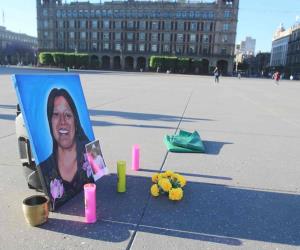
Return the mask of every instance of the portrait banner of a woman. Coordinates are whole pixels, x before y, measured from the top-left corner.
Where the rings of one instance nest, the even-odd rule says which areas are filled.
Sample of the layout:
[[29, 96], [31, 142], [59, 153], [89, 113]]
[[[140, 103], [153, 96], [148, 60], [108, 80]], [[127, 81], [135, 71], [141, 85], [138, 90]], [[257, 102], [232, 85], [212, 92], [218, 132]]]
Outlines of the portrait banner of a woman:
[[44, 192], [49, 196], [53, 210], [63, 204], [68, 200], [81, 191], [85, 183], [89, 183], [94, 181], [90, 164], [88, 162], [87, 155], [85, 151], [85, 145], [95, 140], [79, 76], [77, 75], [15, 75], [13, 79], [25, 125], [28, 133], [33, 153], [43, 188]]

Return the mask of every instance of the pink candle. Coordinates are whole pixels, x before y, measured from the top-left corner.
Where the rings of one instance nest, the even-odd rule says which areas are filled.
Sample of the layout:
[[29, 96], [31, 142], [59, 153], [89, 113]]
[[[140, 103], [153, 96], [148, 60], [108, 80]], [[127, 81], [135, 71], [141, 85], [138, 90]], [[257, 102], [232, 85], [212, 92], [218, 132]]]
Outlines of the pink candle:
[[85, 207], [85, 222], [88, 223], [92, 223], [96, 222], [97, 219], [96, 214], [96, 185], [92, 183], [89, 183], [84, 185], [84, 189]]
[[135, 171], [139, 170], [140, 153], [140, 148], [138, 144], [134, 144], [132, 150], [132, 170], [136, 170]]

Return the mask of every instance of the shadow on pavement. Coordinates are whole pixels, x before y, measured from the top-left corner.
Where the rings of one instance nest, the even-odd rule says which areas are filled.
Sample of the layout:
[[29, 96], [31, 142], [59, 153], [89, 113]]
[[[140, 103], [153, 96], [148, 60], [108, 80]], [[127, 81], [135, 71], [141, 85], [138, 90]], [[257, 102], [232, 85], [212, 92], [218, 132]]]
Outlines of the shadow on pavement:
[[219, 154], [221, 150], [224, 145], [229, 145], [234, 143], [230, 142], [226, 142], [210, 141], [205, 141], [204, 139], [203, 143], [205, 147], [206, 151], [205, 154], [212, 155], [217, 155]]
[[132, 127], [145, 128], [176, 129], [179, 121], [186, 122], [193, 122], [202, 120], [203, 121], [214, 121], [210, 119], [205, 119], [188, 117], [184, 117], [168, 115], [154, 114], [138, 113], [118, 111], [101, 110], [89, 109], [90, 118], [100, 116], [113, 117], [117, 117], [129, 120], [144, 121], [156, 121], [171, 122], [176, 123], [176, 127], [168, 126], [158, 126], [154, 125], [136, 124], [136, 122], [133, 124], [128, 124], [124, 123], [124, 124], [105, 121], [103, 121], [91, 120], [92, 125], [95, 126], [121, 126]]
[[[0, 114], [0, 120], [15, 120], [16, 118], [16, 114]], [[0, 109], [6, 109], [6, 110], [10, 109], [14, 109], [16, 112], [17, 108], [16, 110], [16, 105], [12, 105], [0, 104]]]
[[87, 224], [83, 222], [77, 221], [68, 220], [52, 218], [49, 218], [48, 222], [40, 227], [43, 229], [60, 233], [70, 235], [97, 240], [111, 242], [120, 242], [125, 241], [129, 239], [131, 235], [130, 230], [134, 231], [134, 227], [126, 224], [118, 223], [116, 224], [104, 221], [98, 220], [97, 223], [91, 224]]
[[125, 124], [115, 123], [104, 121], [99, 121], [91, 120], [92, 126], [112, 126], [129, 127], [143, 128], [147, 128], [170, 129], [176, 129], [176, 127], [164, 126], [147, 125], [137, 124]]
[[[94, 224], [88, 224], [53, 218], [41, 228], [46, 230], [99, 240], [116, 242], [126, 240], [130, 237], [132, 229], [138, 232], [148, 232], [156, 234], [212, 242], [229, 245], [241, 245], [243, 239], [300, 246], [300, 215], [299, 211], [300, 203], [300, 195], [242, 188], [223, 185], [218, 185], [196, 182], [189, 182], [184, 190], [185, 196], [181, 202], [173, 202], [162, 196], [156, 198], [150, 197], [149, 192], [151, 181], [150, 177], [127, 176], [127, 192], [122, 194], [116, 193], [117, 176], [114, 174], [100, 179], [97, 184], [97, 210], [99, 221]], [[58, 210], [61, 215], [65, 214], [83, 217], [84, 209], [83, 194], [81, 193]]]
[[169, 115], [155, 114], [139, 113], [129, 112], [119, 111], [101, 110], [89, 109], [89, 112], [90, 116], [105, 116], [118, 117], [126, 119], [134, 120], [155, 121], [175, 122], [178, 123], [182, 118], [182, 122], [204, 121], [214, 121], [210, 119], [204, 119], [188, 117], [175, 116]]
[[3, 109], [14, 109], [16, 112], [17, 106], [18, 105], [10, 105], [0, 104], [0, 108]]
[[[197, 177], [213, 179], [230, 180], [231, 180], [233, 179], [229, 177], [215, 176], [210, 175], [194, 174], [182, 172], [175, 172], [185, 176]], [[157, 170], [147, 169], [141, 169], [140, 167], [139, 172], [148, 172], [155, 173], [159, 172]]]
[[6, 114], [0, 114], [0, 119], [3, 120], [15, 120], [16, 119], [16, 115]]

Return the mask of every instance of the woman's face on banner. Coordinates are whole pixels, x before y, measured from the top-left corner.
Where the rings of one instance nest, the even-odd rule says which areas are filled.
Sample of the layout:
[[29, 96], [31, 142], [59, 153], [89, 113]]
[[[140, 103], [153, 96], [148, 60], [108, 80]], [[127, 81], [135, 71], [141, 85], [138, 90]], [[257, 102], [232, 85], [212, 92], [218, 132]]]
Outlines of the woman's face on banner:
[[71, 148], [72, 147], [74, 143], [75, 131], [75, 122], [74, 115], [66, 99], [62, 96], [59, 96], [54, 98], [54, 106], [51, 120], [54, 139], [55, 139], [59, 147], [61, 147], [65, 149]]

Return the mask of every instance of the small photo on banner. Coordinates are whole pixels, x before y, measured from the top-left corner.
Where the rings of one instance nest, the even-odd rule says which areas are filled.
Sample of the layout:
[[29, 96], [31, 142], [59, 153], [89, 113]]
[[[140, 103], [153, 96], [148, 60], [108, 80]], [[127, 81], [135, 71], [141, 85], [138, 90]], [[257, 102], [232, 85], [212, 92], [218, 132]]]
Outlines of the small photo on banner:
[[91, 171], [92, 171], [94, 180], [95, 182], [103, 176], [108, 174], [109, 172], [104, 161], [101, 150], [99, 140], [96, 140], [92, 142], [87, 144], [86, 145], [86, 156], [88, 160], [86, 165], [85, 167]]
[[89, 163], [86, 154], [86, 145], [95, 140], [85, 99], [81, 85], [80, 79], [78, 75], [17, 75], [13, 76], [13, 81], [21, 111], [29, 138], [33, 154], [44, 192], [50, 199], [51, 203], [51, 210], [54, 210], [83, 190], [83, 184], [94, 182], [93, 173], [86, 167]]

